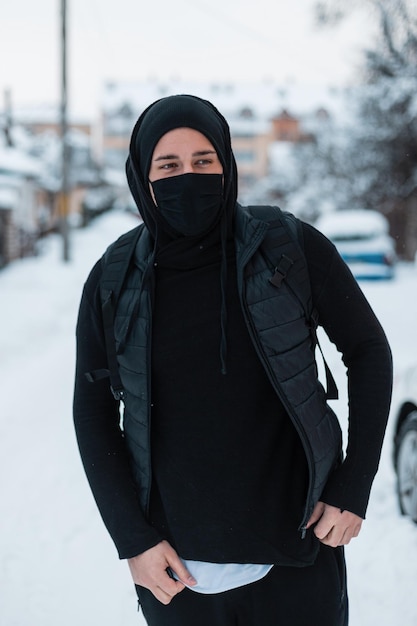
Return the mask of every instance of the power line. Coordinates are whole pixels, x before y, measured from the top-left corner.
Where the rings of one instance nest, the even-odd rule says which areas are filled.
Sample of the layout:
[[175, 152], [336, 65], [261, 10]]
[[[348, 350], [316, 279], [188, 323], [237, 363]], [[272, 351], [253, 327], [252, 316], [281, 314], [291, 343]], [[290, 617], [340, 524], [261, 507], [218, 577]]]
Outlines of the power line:
[[68, 97], [67, 90], [67, 4], [66, 0], [61, 0], [61, 18], [60, 22], [61, 36], [61, 135], [62, 157], [61, 170], [62, 176], [61, 187], [61, 191], [59, 199], [59, 211], [60, 231], [62, 239], [62, 260], [66, 262], [70, 261], [69, 244], [69, 224], [68, 220], [69, 206], [69, 174], [68, 170], [69, 164], [68, 133], [67, 106]]

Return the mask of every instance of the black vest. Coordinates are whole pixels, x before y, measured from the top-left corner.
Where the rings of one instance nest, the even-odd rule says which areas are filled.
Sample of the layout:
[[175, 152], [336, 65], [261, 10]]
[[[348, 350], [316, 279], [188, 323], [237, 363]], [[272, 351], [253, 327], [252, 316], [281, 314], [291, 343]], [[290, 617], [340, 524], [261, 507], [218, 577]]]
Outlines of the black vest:
[[[303, 520], [300, 520], [300, 530], [306, 524], [332, 470], [340, 460], [342, 446], [340, 426], [336, 416], [326, 402], [326, 394], [318, 378], [315, 356], [315, 343], [311, 325], [312, 306], [305, 258], [292, 228], [288, 228], [288, 219], [276, 208], [277, 219], [270, 223], [256, 218], [238, 206], [235, 227], [238, 287], [242, 309], [250, 335], [260, 359], [275, 390], [298, 431], [307, 457], [309, 469], [309, 488]], [[142, 284], [144, 273], [148, 272], [152, 254], [152, 242], [147, 230], [139, 227], [134, 259], [130, 265], [117, 304], [114, 322], [114, 333], [119, 373], [123, 388], [123, 428], [131, 458], [132, 470], [143, 510], [148, 511], [151, 481], [150, 415], [152, 399], [150, 395], [150, 369], [152, 310], [151, 279]], [[106, 301], [120, 267], [121, 258], [116, 259], [101, 286], [102, 300]], [[132, 313], [134, 318], [132, 327], [122, 351], [120, 345], [126, 335], [126, 329], [132, 319]], [[103, 256], [104, 264], [110, 258], [116, 241]]]

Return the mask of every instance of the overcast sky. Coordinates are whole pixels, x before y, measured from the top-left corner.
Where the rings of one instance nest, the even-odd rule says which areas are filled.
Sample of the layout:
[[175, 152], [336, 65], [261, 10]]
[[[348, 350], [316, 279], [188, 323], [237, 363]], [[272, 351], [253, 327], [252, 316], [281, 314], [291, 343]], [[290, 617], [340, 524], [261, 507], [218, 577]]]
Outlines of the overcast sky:
[[[341, 26], [323, 31], [316, 28], [313, 19], [314, 0], [140, 0], [67, 0], [68, 21], [69, 109], [76, 113], [92, 114], [96, 111], [101, 86], [105, 80], [145, 80], [152, 77], [162, 80], [168, 77], [206, 81], [229, 81], [273, 79], [284, 83], [288, 81], [341, 85], [356, 79], [360, 51], [372, 37], [372, 25], [364, 13], [357, 13]], [[60, 95], [60, 14], [61, 0], [15, 0], [2, 3], [0, 10], [0, 110], [3, 110], [3, 92], [10, 88], [14, 105], [58, 102]]]

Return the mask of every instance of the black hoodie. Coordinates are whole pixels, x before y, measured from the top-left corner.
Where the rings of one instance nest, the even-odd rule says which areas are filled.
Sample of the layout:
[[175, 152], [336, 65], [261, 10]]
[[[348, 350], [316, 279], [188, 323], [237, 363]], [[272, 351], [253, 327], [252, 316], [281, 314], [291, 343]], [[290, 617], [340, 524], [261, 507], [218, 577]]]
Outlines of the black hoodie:
[[[151, 496], [150, 521], [175, 547], [182, 557], [206, 561], [302, 564], [312, 562], [316, 546], [312, 536], [302, 542], [298, 529], [304, 505], [308, 479], [306, 460], [300, 440], [273, 389], [251, 343], [241, 310], [237, 288], [233, 227], [237, 190], [236, 167], [231, 147], [228, 124], [211, 103], [186, 95], [165, 98], [152, 105], [140, 117], [133, 131], [127, 167], [129, 185], [145, 223], [155, 240], [152, 276], [154, 291], [152, 350], [152, 431], [153, 487]], [[158, 213], [148, 190], [148, 174], [155, 145], [166, 132], [179, 127], [189, 127], [204, 134], [215, 148], [223, 167], [224, 179], [224, 201], [219, 221], [208, 232], [196, 237], [186, 237], [174, 232]], [[298, 472], [289, 478], [288, 471], [295, 466]]]
[[[233, 237], [233, 220], [236, 198], [236, 174], [227, 124], [212, 105], [191, 96], [174, 96], [157, 102], [144, 112], [134, 129], [127, 167], [129, 184], [141, 214], [154, 239], [155, 266], [150, 267], [148, 278], [154, 286], [152, 373], [153, 412], [152, 419], [152, 457], [154, 477], [149, 518], [140, 510], [119, 423], [118, 408], [105, 381], [91, 385], [85, 381], [84, 372], [106, 367], [98, 288], [101, 270], [99, 263], [92, 271], [84, 289], [77, 329], [77, 364], [74, 417], [81, 454], [89, 481], [105, 522], [122, 558], [133, 556], [156, 544], [162, 537], [168, 538], [184, 558], [222, 562], [253, 562], [307, 564], [313, 561], [317, 546], [311, 531], [302, 541], [297, 529], [302, 513], [308, 476], [305, 456], [295, 430], [270, 384], [250, 342], [237, 295]], [[390, 397], [391, 361], [385, 337], [361, 291], [331, 244], [314, 229], [304, 224], [305, 252], [310, 271], [313, 298], [324, 327], [343, 355], [349, 374], [351, 417], [348, 457], [335, 481], [325, 489], [325, 501], [364, 516], [372, 476], [363, 481], [369, 467], [377, 466]], [[160, 223], [146, 184], [151, 153], [161, 135], [180, 123], [205, 133], [218, 152], [225, 174], [223, 222], [227, 227], [224, 239], [220, 223], [200, 240], [173, 235]], [[218, 349], [225, 333], [227, 374], [221, 372]], [[145, 121], [161, 126], [150, 139], [145, 132]], [[222, 322], [224, 308], [229, 316], [226, 328]], [[179, 117], [171, 123], [171, 110]], [[221, 276], [227, 266], [227, 283]], [[208, 116], [213, 124], [201, 123]], [[199, 115], [190, 113], [197, 107]]]

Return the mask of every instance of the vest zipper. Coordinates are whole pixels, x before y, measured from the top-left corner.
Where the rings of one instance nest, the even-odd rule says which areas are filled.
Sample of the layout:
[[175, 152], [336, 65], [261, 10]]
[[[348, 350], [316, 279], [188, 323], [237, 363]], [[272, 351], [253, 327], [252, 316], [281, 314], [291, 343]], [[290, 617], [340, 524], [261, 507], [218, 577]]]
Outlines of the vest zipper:
[[257, 250], [264, 235], [267, 229], [265, 229], [260, 236], [254, 239], [252, 245], [242, 261], [238, 266], [242, 268], [242, 272], [238, 271], [238, 276], [239, 296], [245, 320], [248, 330], [256, 351], [265, 369], [272, 386], [276, 390], [281, 401], [297, 431], [303, 446], [306, 455], [309, 472], [309, 484], [305, 506], [305, 510], [303, 518], [298, 529], [301, 533], [301, 538], [304, 539], [307, 531], [306, 525], [311, 514], [310, 508], [310, 503], [314, 482], [315, 469], [312, 460], [313, 456], [311, 447], [303, 429], [286, 398], [279, 383], [276, 380], [268, 360], [264, 353], [263, 348], [259, 339], [245, 300], [243, 294], [243, 269], [249, 260]]
[[153, 308], [154, 302], [155, 279], [154, 269], [150, 276], [150, 290], [148, 293], [149, 314], [149, 334], [147, 344], [147, 387], [148, 401], [147, 405], [148, 419], [148, 438], [147, 442], [148, 448], [148, 479], [146, 499], [145, 512], [149, 517], [150, 502], [152, 483], [152, 456], [151, 452], [152, 448], [151, 441], [152, 417], [153, 400], [152, 397], [152, 369], [151, 365], [152, 349]]

